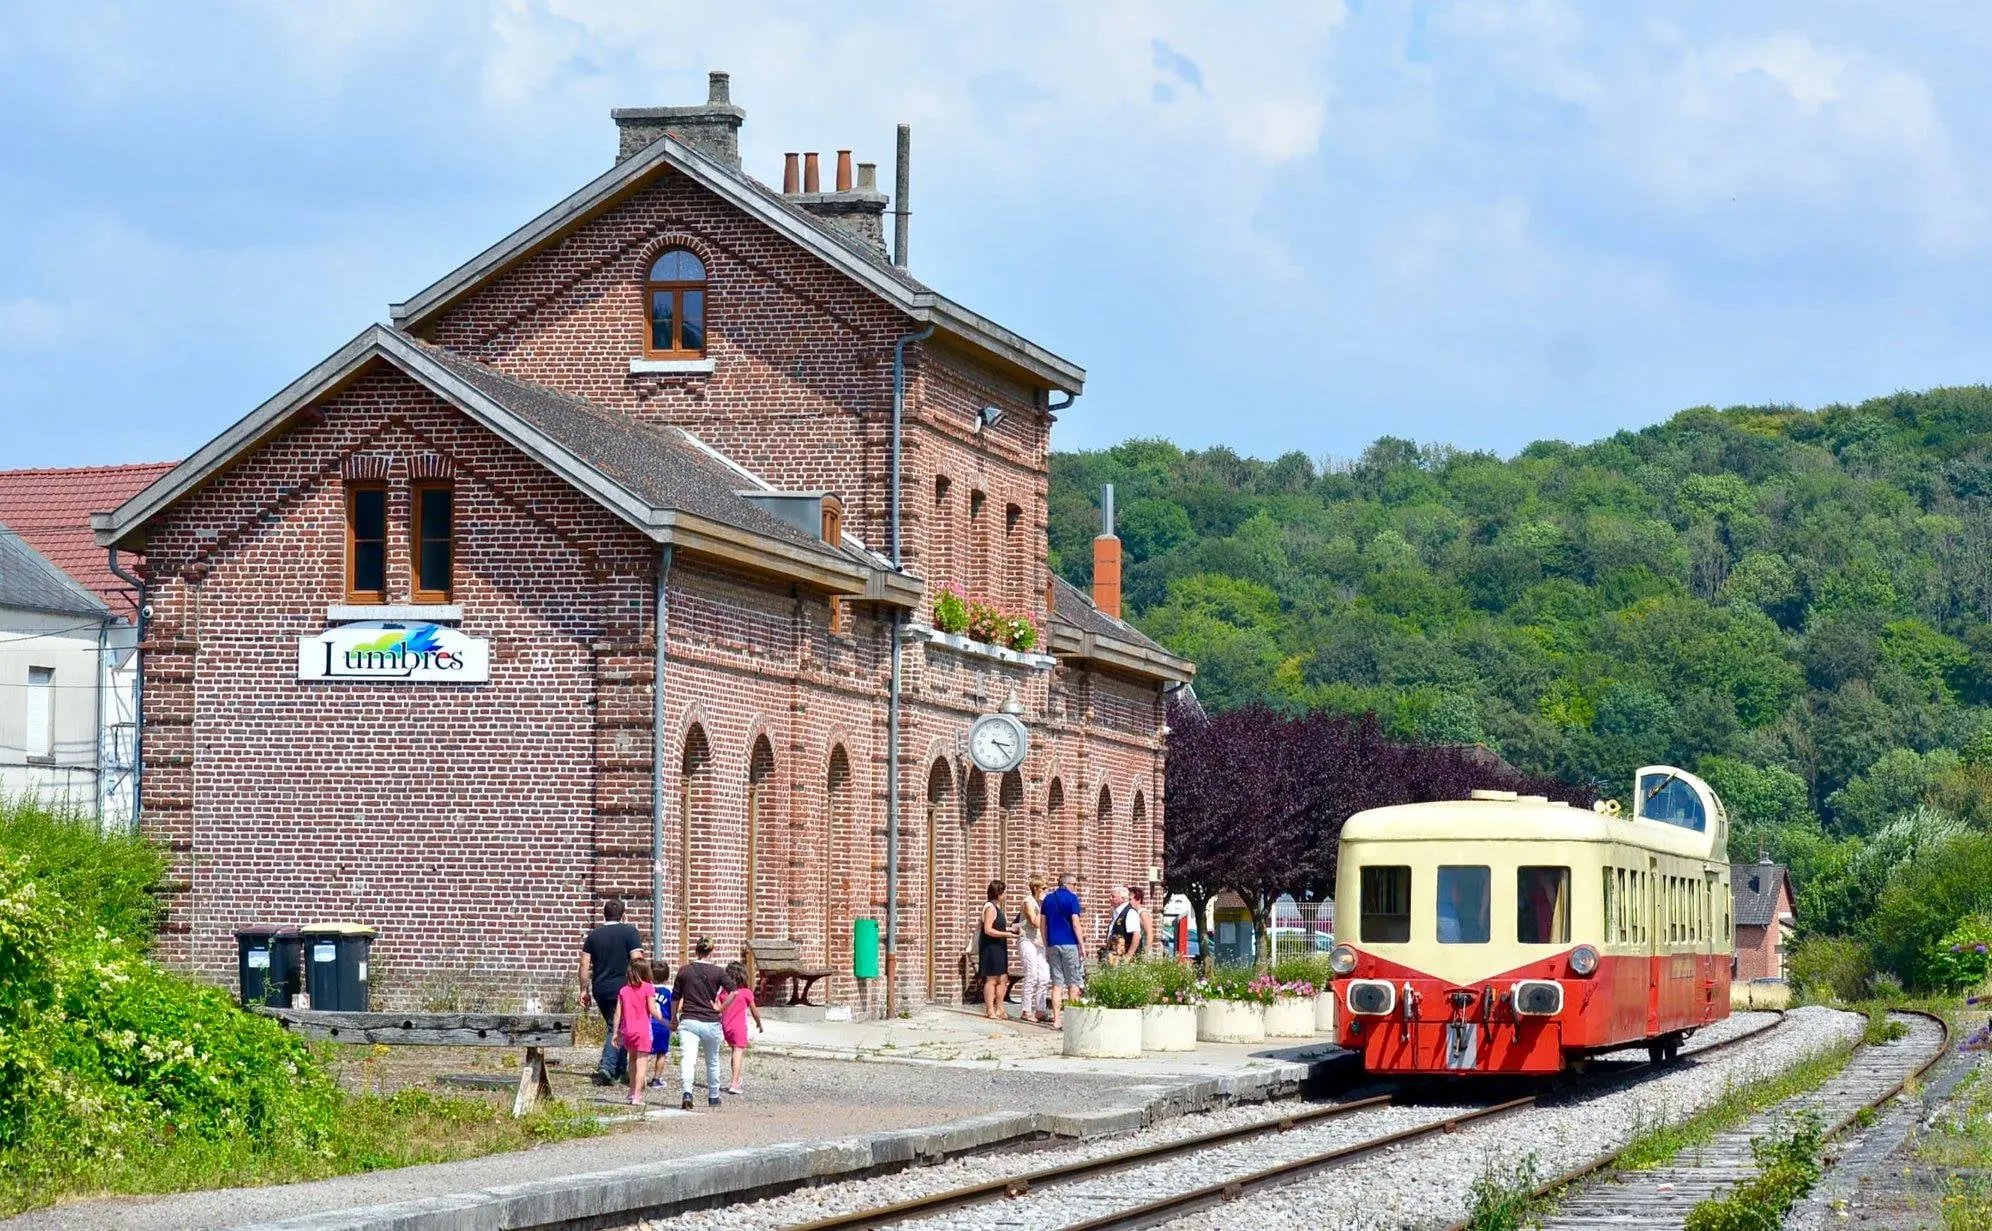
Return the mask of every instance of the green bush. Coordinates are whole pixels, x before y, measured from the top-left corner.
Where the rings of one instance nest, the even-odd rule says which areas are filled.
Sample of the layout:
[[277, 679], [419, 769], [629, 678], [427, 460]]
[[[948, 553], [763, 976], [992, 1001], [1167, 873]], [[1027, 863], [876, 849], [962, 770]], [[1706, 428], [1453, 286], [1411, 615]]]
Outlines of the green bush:
[[1806, 1112], [1783, 1132], [1752, 1140], [1752, 1152], [1760, 1174], [1734, 1188], [1726, 1197], [1704, 1199], [1689, 1212], [1683, 1231], [1778, 1231], [1788, 1210], [1814, 1186], [1821, 1173], [1819, 1157], [1824, 1135], [1817, 1119]]
[[1088, 972], [1083, 996], [1079, 1003], [1086, 1007], [1109, 1009], [1139, 1009], [1153, 1002], [1155, 982], [1150, 963], [1138, 962], [1126, 962], [1116, 965], [1102, 965]]
[[1144, 963], [1153, 987], [1153, 1004], [1196, 1004], [1200, 999], [1200, 980], [1195, 967], [1189, 964], [1165, 959], [1157, 959]]
[[63, 904], [60, 922], [63, 927], [101, 927], [115, 941], [144, 948], [149, 945], [160, 911], [153, 891], [165, 873], [163, 852], [134, 835], [101, 831], [94, 818], [52, 812], [21, 801], [0, 801], [0, 853], [26, 861], [26, 877]]
[[1866, 945], [1854, 938], [1831, 936], [1808, 936], [1797, 943], [1790, 958], [1790, 976], [1798, 991], [1808, 1000], [1853, 1002], [1867, 997], [1873, 967]]
[[1277, 997], [1278, 983], [1268, 975], [1262, 974], [1250, 966], [1219, 966], [1201, 985], [1204, 999], [1247, 1002], [1271, 1005]]
[[1325, 954], [1303, 953], [1279, 958], [1271, 967], [1273, 978], [1281, 984], [1309, 983], [1319, 990], [1327, 990], [1334, 977]]
[[1977, 988], [1985, 982], [1992, 965], [1992, 918], [1981, 912], [1966, 917], [1940, 939], [1932, 951], [1925, 956], [1925, 967], [1928, 971], [1932, 987], [1942, 991], [1957, 993]]
[[1974, 832], [1958, 837], [1936, 849], [1923, 852], [1896, 869], [1880, 897], [1868, 933], [1877, 965], [1898, 975], [1913, 992], [1939, 989], [1947, 968], [1934, 963], [1945, 937], [1972, 913], [1992, 913], [1992, 834]]
[[956, 635], [966, 632], [969, 625], [969, 610], [965, 599], [956, 591], [951, 588], [943, 588], [935, 598], [932, 615], [934, 627], [943, 632]]

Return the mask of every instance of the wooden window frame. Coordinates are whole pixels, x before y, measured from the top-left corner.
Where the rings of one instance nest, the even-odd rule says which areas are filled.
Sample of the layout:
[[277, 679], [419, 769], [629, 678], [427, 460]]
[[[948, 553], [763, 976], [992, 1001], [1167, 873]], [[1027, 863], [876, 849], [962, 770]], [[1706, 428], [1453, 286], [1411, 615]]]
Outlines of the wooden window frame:
[[[446, 480], [424, 480], [410, 485], [410, 513], [409, 522], [411, 599], [418, 604], [446, 604], [453, 601], [456, 552], [456, 534], [457, 514], [453, 482]], [[451, 493], [451, 512], [449, 541], [450, 585], [440, 591], [421, 588], [421, 570], [424, 532], [423, 495], [432, 491], [445, 491]]]
[[[711, 300], [708, 277], [697, 280], [651, 280], [647, 268], [643, 292], [643, 345], [645, 358], [686, 360], [706, 358], [707, 346], [689, 348], [682, 346], [684, 317], [684, 296], [688, 291], [702, 294], [701, 328], [703, 338], [709, 338]], [[667, 349], [654, 348], [654, 296], [658, 293], [672, 294], [672, 347]], [[665, 248], [650, 256], [650, 268], [667, 253], [683, 251], [697, 260], [701, 269], [706, 269], [706, 260], [688, 247], [681, 244]]]
[[[347, 481], [344, 485], [344, 526], [345, 554], [342, 584], [346, 600], [350, 604], [381, 605], [389, 601], [386, 549], [389, 541], [387, 499], [388, 485], [380, 480]], [[379, 590], [363, 590], [356, 588], [357, 551], [356, 518], [356, 497], [363, 492], [379, 492], [382, 500], [382, 532], [380, 541], [382, 552], [381, 585]]]

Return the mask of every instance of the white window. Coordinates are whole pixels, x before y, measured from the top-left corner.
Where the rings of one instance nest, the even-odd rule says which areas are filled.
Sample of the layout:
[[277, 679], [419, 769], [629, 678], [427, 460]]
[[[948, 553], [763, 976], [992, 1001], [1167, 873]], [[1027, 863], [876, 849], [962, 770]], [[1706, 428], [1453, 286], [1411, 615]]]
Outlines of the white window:
[[53, 668], [30, 667], [28, 671], [25, 752], [29, 758], [47, 758], [53, 755]]

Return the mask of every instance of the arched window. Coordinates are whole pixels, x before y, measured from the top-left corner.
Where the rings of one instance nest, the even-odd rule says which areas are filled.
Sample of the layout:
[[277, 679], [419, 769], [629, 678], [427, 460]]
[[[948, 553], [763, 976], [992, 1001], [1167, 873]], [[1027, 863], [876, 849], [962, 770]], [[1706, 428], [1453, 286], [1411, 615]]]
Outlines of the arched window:
[[647, 356], [663, 358], [703, 358], [706, 334], [705, 309], [706, 271], [696, 254], [680, 247], [663, 251], [652, 264], [646, 280]]

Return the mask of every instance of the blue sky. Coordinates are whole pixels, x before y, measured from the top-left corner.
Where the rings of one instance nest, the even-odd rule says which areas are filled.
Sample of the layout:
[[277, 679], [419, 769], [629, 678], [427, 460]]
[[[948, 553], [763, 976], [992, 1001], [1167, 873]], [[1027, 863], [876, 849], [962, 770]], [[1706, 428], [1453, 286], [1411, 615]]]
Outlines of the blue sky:
[[700, 101], [708, 67], [731, 70], [749, 171], [778, 183], [783, 150], [852, 148], [889, 180], [894, 122], [915, 126], [913, 267], [934, 286], [1088, 367], [1088, 393], [1062, 416], [1055, 440], [1068, 449], [1148, 434], [1254, 452], [1349, 456], [1381, 433], [1509, 452], [1540, 436], [1585, 440], [1703, 403], [1822, 403], [1988, 377], [1992, 313], [1990, 9], [1960, 0], [1898, 6], [1813, 0], [1608, 5], [1557, 0], [1287, 4], [986, 3], [693, 5], [622, 0], [383, 0], [183, 5], [0, 2], [0, 467], [182, 457], [404, 298], [603, 169], [615, 152], [609, 107]]

